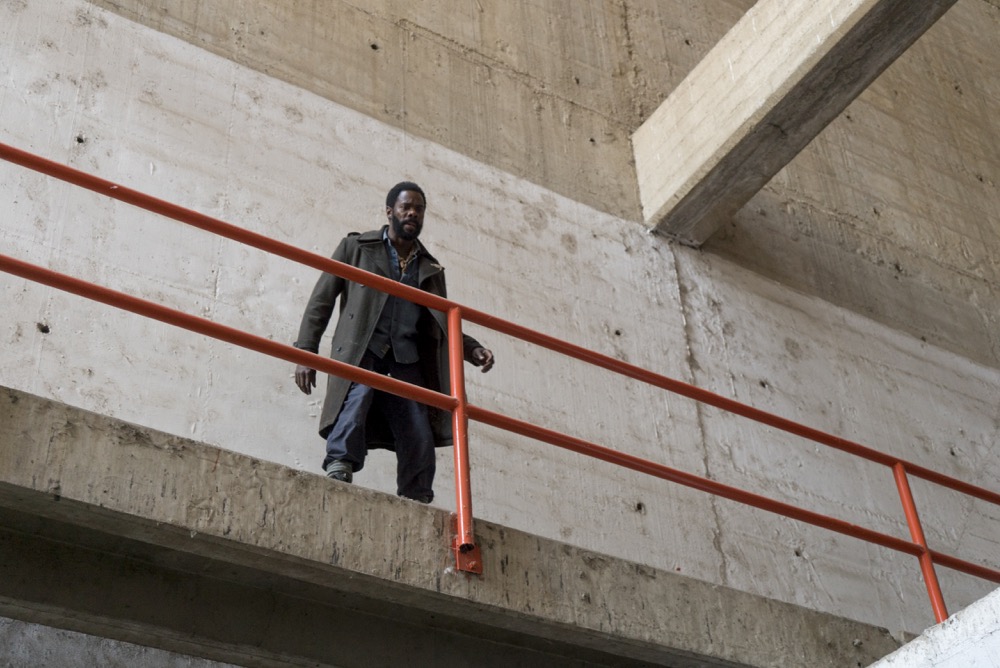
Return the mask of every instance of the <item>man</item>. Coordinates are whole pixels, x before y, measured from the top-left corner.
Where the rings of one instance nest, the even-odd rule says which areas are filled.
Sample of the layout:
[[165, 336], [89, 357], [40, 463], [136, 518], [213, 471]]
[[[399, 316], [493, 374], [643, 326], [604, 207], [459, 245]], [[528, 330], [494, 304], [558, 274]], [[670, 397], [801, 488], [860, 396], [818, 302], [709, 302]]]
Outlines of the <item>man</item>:
[[[446, 315], [324, 272], [316, 284], [303, 316], [295, 347], [315, 352], [331, 317], [336, 299], [340, 297], [340, 311], [331, 346], [333, 359], [448, 394], [449, 388]], [[318, 432], [327, 442], [323, 467], [329, 477], [348, 483], [363, 466], [369, 448], [382, 447], [395, 450], [397, 457], [397, 495], [430, 504], [435, 467], [434, 448], [452, 445], [451, 413], [330, 375]], [[386, 199], [387, 226], [363, 234], [351, 233], [341, 241], [332, 258], [443, 297], [447, 296], [443, 268], [418, 240], [424, 221], [426, 198], [418, 184], [404, 181], [391, 188]], [[493, 353], [467, 334], [463, 339], [463, 358], [487, 373], [494, 364]], [[296, 384], [307, 396], [316, 385], [316, 370], [298, 364], [295, 371]]]

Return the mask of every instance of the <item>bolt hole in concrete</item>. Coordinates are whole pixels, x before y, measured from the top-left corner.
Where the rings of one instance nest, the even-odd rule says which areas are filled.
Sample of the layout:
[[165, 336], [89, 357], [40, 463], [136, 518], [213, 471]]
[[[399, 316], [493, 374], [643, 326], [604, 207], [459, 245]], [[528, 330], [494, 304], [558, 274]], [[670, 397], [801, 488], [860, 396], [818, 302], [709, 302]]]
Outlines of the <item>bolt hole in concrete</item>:
[[36, 327], [38, 331], [44, 334], [48, 334], [51, 331], [49, 326], [47, 324], [38, 322], [40, 323], [36, 323]]
[[373, 43], [370, 44], [370, 48], [374, 51], [376, 51], [380, 48], [378, 44], [373, 42]]
[[77, 135], [75, 139], [78, 144], [82, 144], [86, 142], [86, 137], [85, 139], [84, 135], [80, 134], [81, 135]]
[[635, 506], [635, 511], [639, 513], [640, 514], [645, 514], [646, 510], [646, 505], [642, 502], [637, 502]]

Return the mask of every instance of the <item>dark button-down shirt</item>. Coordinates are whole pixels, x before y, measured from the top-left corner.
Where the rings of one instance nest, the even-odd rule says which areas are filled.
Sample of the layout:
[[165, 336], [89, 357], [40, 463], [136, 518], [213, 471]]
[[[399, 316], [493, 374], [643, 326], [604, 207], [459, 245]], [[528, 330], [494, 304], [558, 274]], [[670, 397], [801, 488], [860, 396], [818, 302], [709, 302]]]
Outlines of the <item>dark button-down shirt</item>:
[[[404, 299], [389, 295], [376, 324], [374, 332], [368, 346], [369, 351], [381, 359], [391, 350], [396, 361], [405, 364], [414, 363], [419, 360], [417, 324], [423, 307]], [[389, 260], [391, 278], [411, 287], [417, 287], [419, 257], [423, 251], [418, 242], [404, 273], [400, 271], [399, 255], [389, 239], [386, 226], [383, 230], [382, 238]]]

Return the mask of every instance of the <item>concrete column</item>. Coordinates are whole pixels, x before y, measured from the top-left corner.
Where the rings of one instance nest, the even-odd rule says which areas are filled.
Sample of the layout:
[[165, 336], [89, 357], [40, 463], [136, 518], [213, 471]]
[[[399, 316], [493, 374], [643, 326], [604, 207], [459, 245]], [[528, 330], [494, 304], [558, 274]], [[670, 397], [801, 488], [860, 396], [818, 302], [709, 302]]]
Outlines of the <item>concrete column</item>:
[[647, 224], [690, 245], [699, 245], [779, 171], [888, 66], [954, 4], [954, 0], [825, 0], [791, 3], [781, 0], [761, 0], [746, 14], [632, 136], [643, 214]]

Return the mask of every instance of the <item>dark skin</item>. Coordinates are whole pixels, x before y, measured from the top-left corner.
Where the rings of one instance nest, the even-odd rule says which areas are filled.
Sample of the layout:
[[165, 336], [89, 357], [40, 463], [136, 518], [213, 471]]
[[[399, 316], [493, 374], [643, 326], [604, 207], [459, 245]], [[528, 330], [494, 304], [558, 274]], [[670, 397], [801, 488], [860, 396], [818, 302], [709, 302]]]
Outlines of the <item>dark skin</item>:
[[[401, 191], [393, 207], [386, 207], [386, 215], [389, 223], [388, 237], [400, 258], [404, 259], [408, 257], [422, 229], [426, 205], [423, 197], [418, 191]], [[316, 370], [298, 364], [295, 369], [295, 383], [303, 393], [310, 395], [316, 384]], [[476, 347], [471, 354], [483, 373], [488, 372], [494, 365], [494, 356], [491, 350], [483, 347]]]

